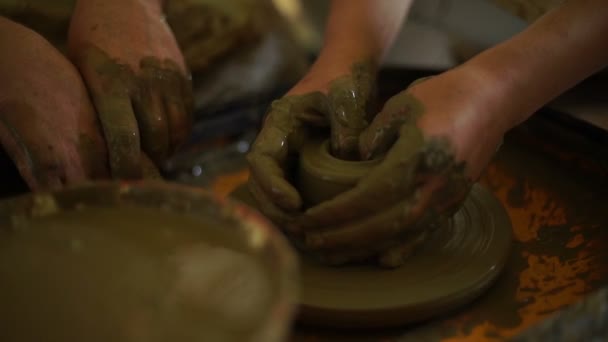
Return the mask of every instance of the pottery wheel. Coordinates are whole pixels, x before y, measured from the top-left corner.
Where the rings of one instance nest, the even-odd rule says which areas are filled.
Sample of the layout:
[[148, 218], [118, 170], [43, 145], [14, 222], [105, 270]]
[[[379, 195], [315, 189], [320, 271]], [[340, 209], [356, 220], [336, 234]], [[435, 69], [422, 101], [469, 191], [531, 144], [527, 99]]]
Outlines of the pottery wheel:
[[[487, 290], [500, 273], [506, 261], [511, 243], [511, 225], [508, 215], [498, 200], [482, 186], [476, 184], [461, 209], [446, 225], [433, 231], [429, 237], [403, 265], [395, 269], [384, 269], [371, 265], [330, 267], [306, 258], [301, 259], [301, 274], [300, 319], [306, 323], [336, 327], [352, 328], [393, 326], [425, 320], [454, 310], [470, 302]], [[252, 199], [245, 189], [241, 188], [234, 192], [235, 197], [251, 205]]]

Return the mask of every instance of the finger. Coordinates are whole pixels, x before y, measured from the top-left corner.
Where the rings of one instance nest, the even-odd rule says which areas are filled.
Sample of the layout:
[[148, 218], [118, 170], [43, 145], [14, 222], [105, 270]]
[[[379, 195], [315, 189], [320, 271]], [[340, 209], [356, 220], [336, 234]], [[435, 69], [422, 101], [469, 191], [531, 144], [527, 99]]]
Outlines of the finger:
[[108, 149], [109, 162], [112, 176], [119, 178], [137, 178], [141, 177], [140, 158], [140, 140], [136, 117], [133, 111], [131, 100], [131, 94], [134, 88], [134, 76], [126, 67], [115, 62], [98, 49], [90, 48], [87, 54], [79, 60], [79, 67], [91, 96], [101, 124]]
[[331, 151], [333, 155], [340, 159], [355, 160], [359, 158], [358, 144], [359, 134], [367, 126], [366, 115], [366, 101], [356, 88], [354, 80], [349, 76], [333, 81], [328, 94], [329, 106], [329, 119], [331, 130]]
[[309, 123], [316, 126], [327, 126], [327, 119], [326, 117], [329, 110], [329, 106], [327, 98], [323, 93], [317, 91], [301, 95], [290, 95], [278, 101], [285, 102], [289, 107], [289, 112], [291, 113], [291, 117], [297, 118], [300, 122]]
[[264, 192], [254, 179], [250, 178], [248, 182], [248, 188], [250, 193], [253, 197], [255, 201], [256, 207], [260, 212], [275, 224], [281, 229], [286, 229], [289, 223], [292, 219], [292, 217], [282, 210], [276, 206]]
[[442, 182], [431, 182], [416, 191], [414, 195], [394, 205], [389, 209], [365, 219], [350, 223], [338, 228], [329, 228], [319, 232], [308, 233], [306, 238], [307, 246], [313, 249], [334, 249], [357, 248], [389, 239], [412, 230], [421, 229], [420, 224], [426, 224], [431, 214], [424, 215], [430, 206], [434, 191], [440, 186]]
[[266, 195], [270, 201], [282, 209], [291, 211], [299, 209], [302, 205], [302, 200], [300, 195], [296, 189], [286, 180], [286, 175], [277, 158], [269, 154], [254, 151], [247, 156], [248, 161], [252, 177], [256, 179], [258, 185]]
[[108, 150], [109, 162], [112, 175], [114, 178], [129, 179], [135, 179], [141, 177], [140, 158], [141, 158], [140, 147], [139, 132], [131, 104], [130, 100], [126, 98], [104, 99], [104, 95], [98, 94], [94, 96], [98, 100], [94, 100], [103, 130]]
[[[67, 177], [60, 161], [55, 158], [55, 154], [45, 148], [41, 152], [36, 139], [44, 139], [44, 137], [37, 137], [31, 134], [22, 134], [19, 132], [29, 132], [18, 125], [19, 121], [15, 122], [16, 125], [11, 124], [6, 116], [0, 117], [0, 144], [15, 165], [21, 176], [31, 190], [48, 190], [60, 188], [67, 179]], [[84, 178], [84, 171], [81, 169], [81, 178]]]
[[150, 157], [147, 156], [145, 152], [141, 154], [141, 159], [142, 177], [145, 179], [155, 179], [160, 180], [163, 178], [162, 177], [159, 170]]
[[166, 60], [165, 67], [166, 76], [164, 80], [164, 101], [165, 109], [169, 122], [170, 141], [171, 151], [175, 151], [180, 146], [187, 141], [190, 133], [193, 121], [193, 109], [192, 86], [188, 79], [180, 72], [176, 64]]
[[251, 151], [247, 157], [252, 175], [260, 187], [273, 203], [285, 210], [292, 211], [299, 209], [302, 205], [302, 199], [298, 192], [288, 181], [286, 171], [288, 157], [298, 150], [304, 140], [304, 130], [301, 119], [314, 111], [312, 107], [318, 99], [318, 95], [304, 95], [296, 97], [287, 97], [273, 102], [263, 126], [254, 143]]
[[387, 101], [382, 109], [372, 122], [361, 134], [359, 140], [359, 146], [361, 157], [365, 160], [372, 159], [386, 152], [398, 138], [400, 127], [407, 123], [413, 124], [424, 111], [423, 104], [406, 90], [394, 96]]
[[319, 227], [336, 226], [354, 219], [367, 216], [384, 211], [387, 206], [391, 206], [410, 194], [416, 183], [416, 170], [421, 156], [420, 152], [424, 145], [424, 139], [421, 133], [415, 126], [402, 126], [402, 136], [380, 164], [370, 171], [368, 175], [360, 180], [354, 188], [331, 199], [307, 210], [297, 223], [304, 230]]
[[385, 252], [380, 255], [378, 259], [378, 263], [383, 267], [392, 268], [398, 267], [404, 264], [409, 257], [413, 254], [416, 248], [426, 240], [428, 233], [425, 229], [417, 235], [405, 239], [399, 244], [391, 248]]
[[375, 69], [371, 63], [357, 63], [351, 70], [350, 74], [337, 79], [332, 82], [328, 93], [329, 107], [329, 116], [331, 128], [331, 145], [332, 153], [337, 157], [342, 159], [353, 160], [360, 159], [358, 143], [360, 134], [369, 123], [370, 119], [370, 111], [371, 103], [374, 99], [375, 91]]
[[158, 164], [165, 160], [169, 153], [169, 128], [165, 111], [165, 107], [162, 98], [163, 91], [158, 82], [148, 75], [139, 78], [139, 86], [137, 94], [133, 100], [135, 112], [140, 132], [142, 149]]
[[164, 105], [165, 111], [169, 120], [169, 136], [171, 151], [177, 150], [180, 146], [186, 142], [190, 133], [191, 125], [192, 122], [180, 94], [176, 88], [173, 92], [169, 91], [166, 92], [164, 98]]

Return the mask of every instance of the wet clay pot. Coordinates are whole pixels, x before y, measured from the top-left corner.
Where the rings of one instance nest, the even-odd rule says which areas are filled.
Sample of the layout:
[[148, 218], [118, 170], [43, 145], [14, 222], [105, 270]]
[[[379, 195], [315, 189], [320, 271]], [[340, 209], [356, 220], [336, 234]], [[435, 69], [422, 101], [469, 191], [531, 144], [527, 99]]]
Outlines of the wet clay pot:
[[295, 254], [280, 232], [259, 214], [239, 204], [221, 199], [200, 189], [157, 182], [109, 183], [92, 184], [50, 193], [30, 194], [0, 202], [0, 301], [1, 341], [276, 341], [283, 341], [289, 332], [294, 313], [299, 280]]
[[317, 139], [308, 141], [302, 148], [300, 156], [298, 174], [298, 182], [297, 186], [306, 206], [312, 206], [328, 200], [343, 192], [350, 189], [375, 166], [383, 159], [379, 158], [367, 161], [352, 161], [339, 159], [333, 156], [330, 151], [329, 141]]

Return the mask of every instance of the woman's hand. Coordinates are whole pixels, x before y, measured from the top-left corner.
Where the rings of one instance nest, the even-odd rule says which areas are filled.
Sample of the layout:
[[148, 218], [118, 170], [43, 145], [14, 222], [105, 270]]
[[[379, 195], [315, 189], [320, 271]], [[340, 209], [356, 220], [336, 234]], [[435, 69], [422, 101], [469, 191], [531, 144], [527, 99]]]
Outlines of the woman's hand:
[[188, 137], [192, 119], [192, 91], [189, 76], [181, 53], [170, 29], [164, 19], [160, 0], [78, 0], [73, 15], [69, 32], [69, 54], [80, 71], [91, 94], [107, 142], [112, 176], [120, 178], [136, 178], [141, 176], [141, 148], [158, 165]]
[[62, 54], [36, 33], [16, 23], [0, 18], [0, 48], [3, 52], [0, 56], [0, 75], [3, 81], [0, 85], [0, 143], [17, 167], [22, 177], [32, 190], [52, 189], [93, 178], [107, 177], [109, 173], [107, 162], [107, 153], [98, 121], [84, 85], [77, 70]]

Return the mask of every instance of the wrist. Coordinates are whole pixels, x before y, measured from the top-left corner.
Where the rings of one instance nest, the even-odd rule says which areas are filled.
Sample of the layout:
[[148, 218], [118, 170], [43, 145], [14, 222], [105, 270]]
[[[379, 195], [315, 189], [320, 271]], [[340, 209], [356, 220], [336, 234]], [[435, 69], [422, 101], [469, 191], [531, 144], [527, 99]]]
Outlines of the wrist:
[[529, 116], [521, 111], [512, 99], [513, 85], [507, 80], [505, 80], [505, 75], [492, 68], [489, 68], [482, 63], [476, 63], [472, 61], [460, 66], [452, 71], [459, 74], [455, 77], [461, 85], [462, 96], [472, 102], [473, 112], [479, 115], [484, 128], [485, 126], [494, 133], [502, 135], [523, 121]]

